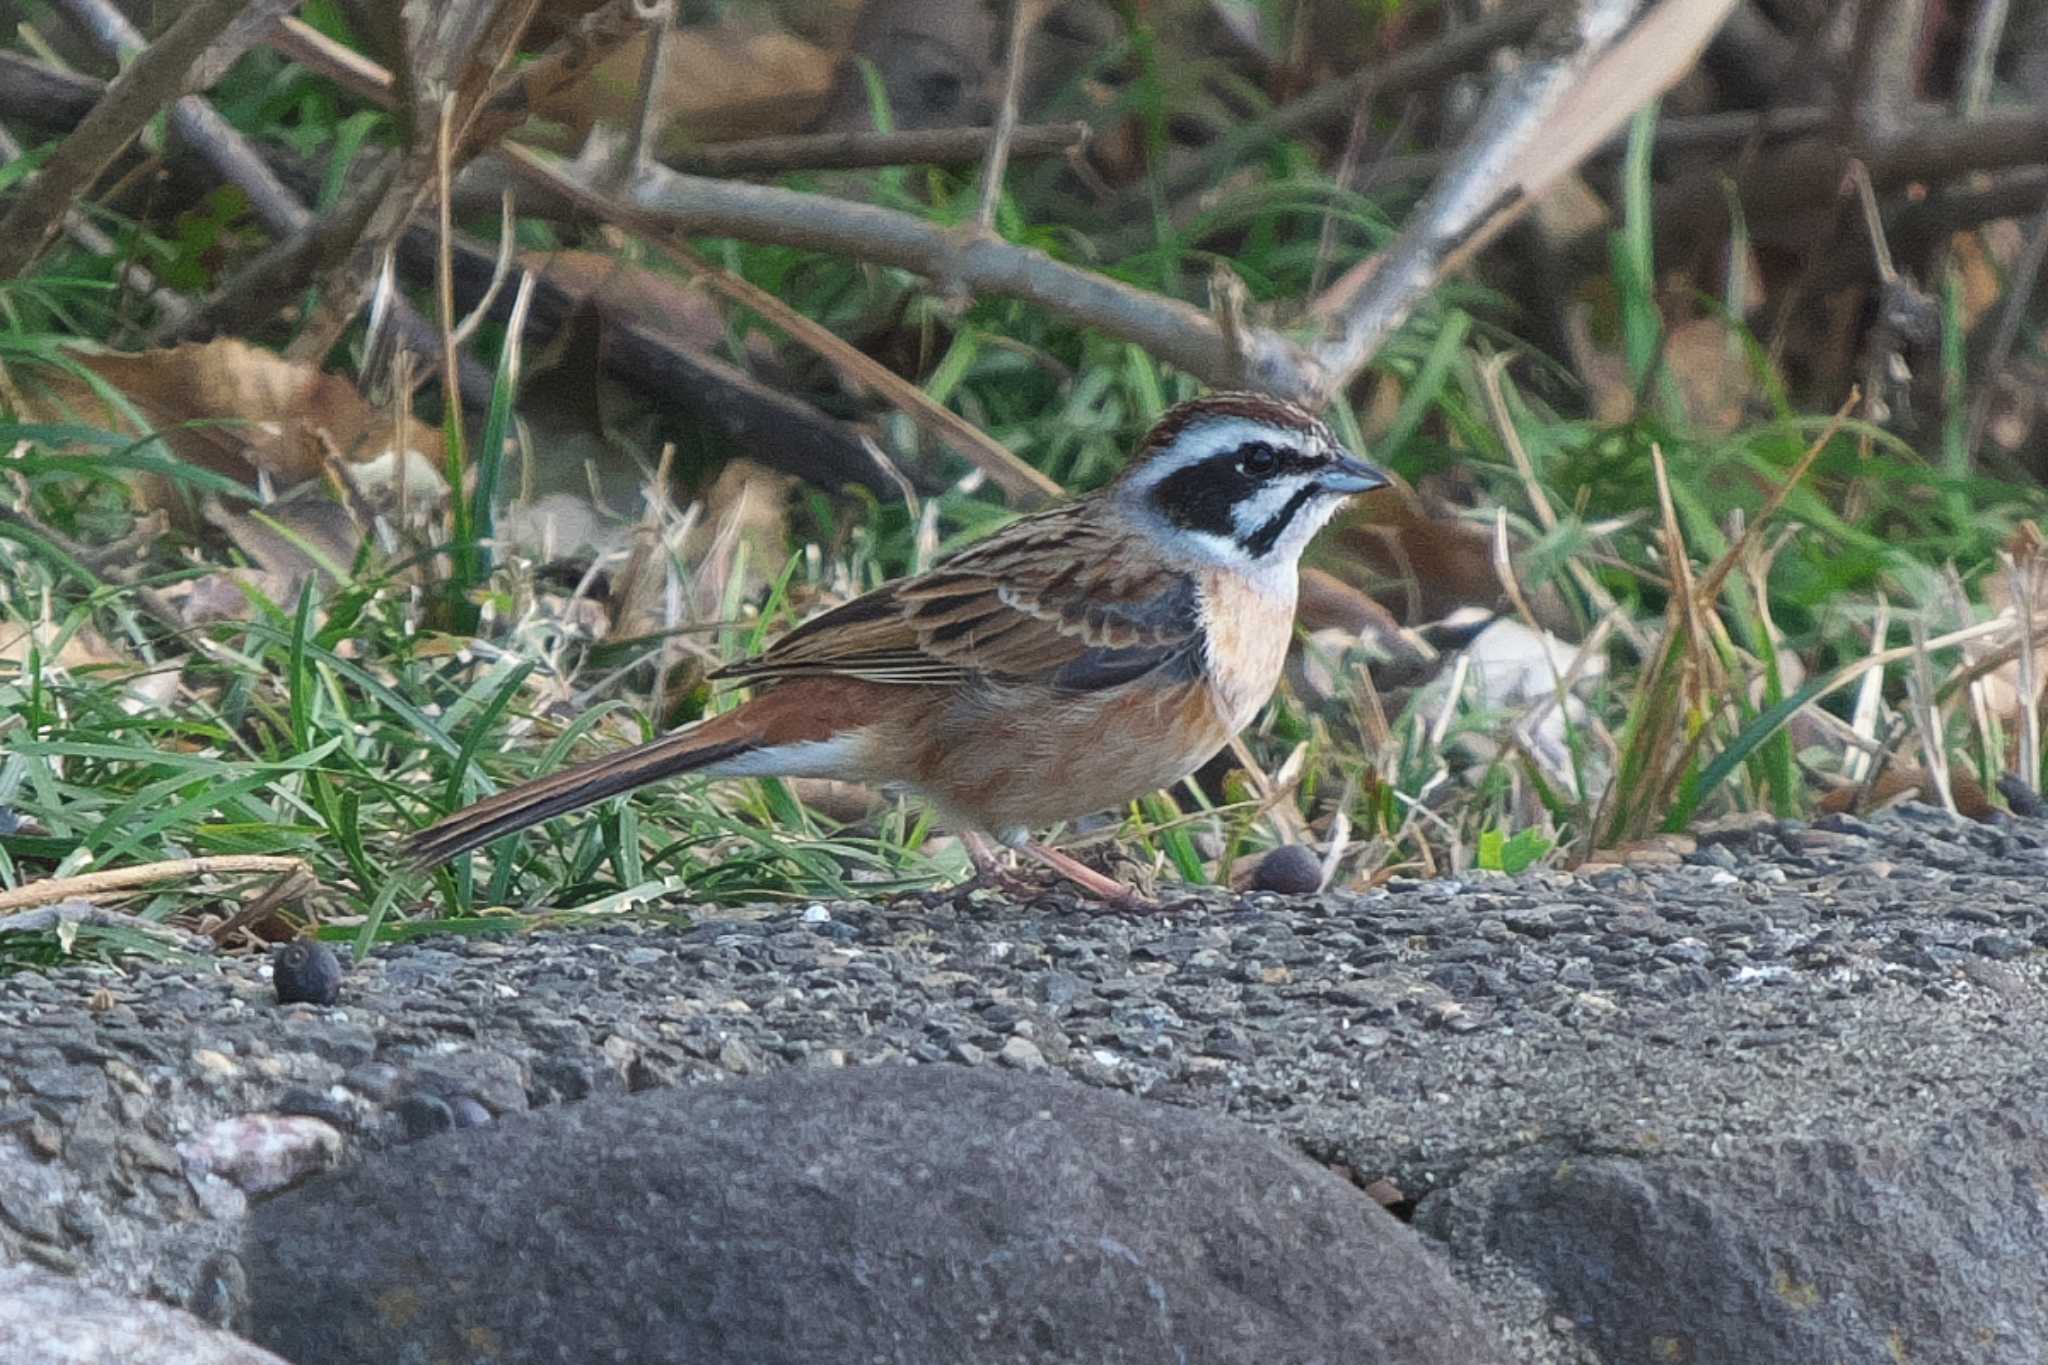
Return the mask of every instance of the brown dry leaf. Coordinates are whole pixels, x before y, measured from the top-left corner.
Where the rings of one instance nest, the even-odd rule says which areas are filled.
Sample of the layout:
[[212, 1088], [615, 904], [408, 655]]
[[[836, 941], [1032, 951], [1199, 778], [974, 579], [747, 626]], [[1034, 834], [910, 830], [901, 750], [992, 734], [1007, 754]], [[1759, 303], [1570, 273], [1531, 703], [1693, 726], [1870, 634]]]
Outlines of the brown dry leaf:
[[168, 706], [177, 695], [181, 672], [175, 668], [150, 670], [140, 660], [117, 653], [89, 624], [65, 635], [59, 623], [46, 618], [33, 624], [0, 619], [0, 675], [21, 671], [32, 651], [40, 655], [44, 668], [86, 673], [97, 679], [123, 679], [123, 708], [131, 713]]
[[[1445, 619], [1466, 606], [1495, 610], [1507, 605], [1493, 562], [1492, 530], [1486, 525], [1457, 516], [1449, 500], [1426, 489], [1416, 490], [1397, 483], [1396, 488], [1361, 502], [1340, 517], [1315, 554], [1315, 564], [1368, 597], [1403, 624], [1413, 626]], [[1541, 625], [1560, 632], [1571, 629], [1571, 616], [1556, 591], [1547, 587], [1530, 593], [1531, 607]]]
[[30, 624], [12, 620], [0, 620], [0, 663], [16, 669], [25, 664], [31, 651], [39, 652], [46, 665], [74, 671], [90, 669], [101, 670], [134, 671], [139, 667], [135, 661], [115, 653], [89, 624], [65, 635], [57, 621], [45, 620]]
[[[669, 34], [663, 48], [662, 108], [656, 120], [658, 150], [680, 142], [706, 142], [804, 131], [817, 119], [833, 83], [836, 55], [790, 33], [758, 28], [737, 20], [716, 25], [678, 29]], [[644, 35], [620, 46], [594, 68], [588, 77], [548, 97], [535, 110], [542, 118], [566, 126], [578, 143], [597, 125], [629, 126], [635, 115], [648, 42]]]
[[1321, 569], [1305, 567], [1300, 574], [1296, 619], [1301, 628], [1311, 633], [1328, 628], [1341, 629], [1353, 634], [1376, 632], [1390, 633], [1398, 631], [1399, 624], [1387, 609], [1362, 590]]
[[[1673, 377], [1690, 423], [1706, 433], [1727, 433], [1739, 427], [1756, 386], [1754, 371], [1731, 327], [1717, 315], [1695, 317], [1672, 326], [1665, 339], [1662, 360], [1664, 371]], [[1636, 384], [1620, 352], [1603, 349], [1593, 337], [1588, 309], [1581, 304], [1568, 311], [1567, 331], [1573, 366], [1588, 389], [1595, 419], [1605, 424], [1625, 424], [1635, 416]]]
[[747, 460], [727, 462], [702, 498], [703, 512], [683, 545], [683, 562], [693, 567], [691, 608], [699, 620], [715, 619], [725, 601], [732, 600], [734, 575], [741, 575], [740, 600], [751, 600], [768, 588], [790, 554], [788, 507], [797, 479]]
[[[1816, 803], [1816, 809], [1823, 813], [1869, 814], [1906, 799], [1938, 805], [1940, 798], [1924, 770], [1914, 763], [1895, 761], [1873, 781], [1866, 796], [1860, 783], [1850, 783], [1825, 792]], [[1959, 813], [1973, 820], [1989, 820], [1997, 811], [1981, 783], [1973, 775], [1959, 768], [1952, 768], [1950, 776], [1951, 793]]]
[[2023, 246], [2019, 226], [2011, 220], [2000, 220], [1980, 229], [1955, 233], [1949, 238], [1950, 258], [1961, 286], [1961, 327], [1970, 335], [2004, 301], [2013, 263]]
[[[601, 307], [609, 320], [637, 324], [670, 336], [680, 343], [699, 350], [710, 350], [723, 344], [727, 328], [726, 315], [701, 283], [674, 273], [651, 269], [599, 251], [566, 250], [521, 253], [520, 266], [532, 269], [575, 304]], [[749, 356], [768, 363], [775, 352], [758, 332], [749, 338]]]
[[237, 568], [181, 581], [164, 589], [161, 597], [175, 609], [180, 624], [188, 628], [223, 622], [250, 620], [258, 616], [257, 598], [288, 607], [295, 599], [298, 580], [289, 575], [262, 570]]
[[306, 580], [338, 580], [347, 577], [364, 537], [363, 529], [343, 504], [318, 494], [278, 500], [262, 506], [230, 506], [217, 499], [207, 500], [205, 517], [265, 572], [263, 580], [248, 580], [251, 586], [274, 586], [273, 580], [284, 584], [285, 597], [271, 599], [286, 604], [295, 599]]
[[1755, 389], [1754, 372], [1737, 337], [1722, 318], [1706, 315], [1676, 325], [1665, 339], [1665, 368], [1675, 379], [1689, 419], [1701, 431], [1712, 434], [1730, 433], [1741, 425], [1745, 408]]
[[[394, 483], [403, 467], [414, 497], [424, 502], [446, 493], [434, 459], [442, 441], [438, 429], [416, 422], [410, 426], [404, 463], [397, 458], [395, 423], [370, 405], [350, 381], [231, 338], [128, 354], [74, 348], [67, 354], [118, 392], [181, 461], [255, 487], [261, 478], [284, 489], [325, 475], [324, 437], [365, 483]], [[53, 368], [13, 374], [27, 416], [43, 421], [79, 422], [106, 430], [143, 434], [126, 413], [81, 378]], [[144, 506], [189, 518], [190, 502], [167, 476], [140, 472], [130, 477]]]

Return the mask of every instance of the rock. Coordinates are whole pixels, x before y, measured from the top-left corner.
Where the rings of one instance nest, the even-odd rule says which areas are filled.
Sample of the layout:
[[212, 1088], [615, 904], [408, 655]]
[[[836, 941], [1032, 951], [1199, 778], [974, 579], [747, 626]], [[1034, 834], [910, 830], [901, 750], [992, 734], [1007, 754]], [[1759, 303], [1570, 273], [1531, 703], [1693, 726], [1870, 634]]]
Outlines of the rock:
[[1273, 849], [1260, 859], [1251, 879], [1251, 890], [1287, 895], [1306, 895], [1315, 893], [1321, 885], [1322, 871], [1320, 861], [1311, 849], [1299, 844], [1284, 844]]
[[247, 1194], [270, 1193], [333, 1164], [340, 1157], [344, 1135], [333, 1125], [319, 1118], [282, 1114], [247, 1114], [219, 1120], [178, 1147], [180, 1156], [191, 1170], [224, 1179]]
[[1022, 1071], [1038, 1071], [1046, 1068], [1046, 1061], [1043, 1054], [1036, 1044], [1020, 1036], [1013, 1036], [1004, 1042], [997, 1055], [1002, 1064]]
[[589, 1101], [405, 1147], [254, 1208], [243, 1243], [255, 1338], [304, 1365], [407, 1358], [759, 1363], [813, 1361], [1325, 1361], [1477, 1364], [1505, 1360], [1448, 1274], [1407, 1228], [1328, 1171], [1236, 1121], [986, 1068], [886, 1066], [848, 1071], [790, 1070], [765, 1079]]
[[2048, 1165], [2048, 1104], [2032, 1084], [1993, 1112], [1937, 1126], [1919, 1141], [1814, 1139], [1755, 1143], [1718, 1160], [1693, 1157], [1531, 1154], [1464, 1181], [1424, 1206], [1419, 1225], [1450, 1237], [1464, 1255], [1484, 1254], [1516, 1262], [1607, 1361], [1740, 1361], [1747, 1365], [1802, 1365], [1821, 1360], [1909, 1360], [1918, 1365], [2032, 1365], [2048, 1357], [2048, 1305], [2039, 1268], [2048, 1261], [2048, 1201], [2037, 1174]]
[[77, 1281], [29, 1266], [0, 1267], [0, 1359], [15, 1365], [198, 1365], [291, 1365], [275, 1355], [172, 1307], [89, 1287]]
[[277, 948], [272, 957], [274, 993], [279, 1004], [306, 1003], [324, 1006], [333, 1005], [339, 998], [343, 972], [341, 961], [329, 946], [314, 939], [298, 939]]

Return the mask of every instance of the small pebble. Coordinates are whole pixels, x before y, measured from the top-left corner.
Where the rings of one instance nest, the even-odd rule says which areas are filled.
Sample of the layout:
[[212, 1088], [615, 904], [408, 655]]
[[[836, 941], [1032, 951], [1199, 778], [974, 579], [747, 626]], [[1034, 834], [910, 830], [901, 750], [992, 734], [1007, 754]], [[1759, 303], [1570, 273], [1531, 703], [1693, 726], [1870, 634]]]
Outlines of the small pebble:
[[272, 956], [273, 982], [277, 1001], [281, 1004], [300, 1003], [331, 1006], [338, 1000], [343, 972], [339, 958], [326, 944], [310, 939], [299, 939], [278, 948]]
[[1043, 1069], [1047, 1064], [1041, 1050], [1030, 1040], [1013, 1035], [1003, 1043], [997, 1055], [1002, 1064], [1019, 1070], [1032, 1071]]
[[1321, 886], [1321, 863], [1312, 850], [1302, 845], [1290, 844], [1276, 847], [1261, 860], [1252, 878], [1251, 890], [1286, 895], [1306, 895], [1315, 893]]

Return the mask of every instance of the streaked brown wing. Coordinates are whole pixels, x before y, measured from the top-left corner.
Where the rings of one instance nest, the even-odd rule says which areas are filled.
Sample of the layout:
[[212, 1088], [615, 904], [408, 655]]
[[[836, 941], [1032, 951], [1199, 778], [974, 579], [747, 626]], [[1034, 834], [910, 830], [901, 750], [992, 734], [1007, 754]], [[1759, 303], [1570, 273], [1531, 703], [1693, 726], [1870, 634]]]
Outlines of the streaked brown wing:
[[1112, 685], [1200, 648], [1196, 588], [1188, 576], [1160, 568], [1122, 533], [1099, 524], [1089, 503], [1062, 506], [1021, 519], [922, 575], [885, 586], [800, 625], [759, 655], [715, 671], [713, 678], [756, 680], [828, 674], [901, 684], [955, 684], [979, 675], [1040, 679], [1076, 691]]

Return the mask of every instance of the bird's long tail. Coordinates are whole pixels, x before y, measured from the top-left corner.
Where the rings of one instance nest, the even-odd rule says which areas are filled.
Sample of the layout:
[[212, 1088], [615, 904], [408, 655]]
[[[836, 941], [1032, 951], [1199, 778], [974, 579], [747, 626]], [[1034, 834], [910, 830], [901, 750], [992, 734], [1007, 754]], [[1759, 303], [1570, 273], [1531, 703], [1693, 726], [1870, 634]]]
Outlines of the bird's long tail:
[[798, 688], [780, 688], [724, 714], [642, 744], [523, 783], [464, 808], [406, 839], [401, 852], [411, 870], [424, 870], [511, 833], [651, 783], [677, 775], [738, 764], [750, 775], [799, 775], [798, 768], [775, 761], [779, 755], [812, 739], [817, 715], [804, 715]]

